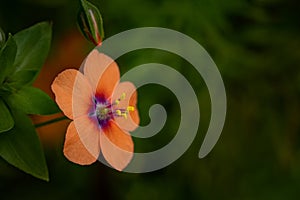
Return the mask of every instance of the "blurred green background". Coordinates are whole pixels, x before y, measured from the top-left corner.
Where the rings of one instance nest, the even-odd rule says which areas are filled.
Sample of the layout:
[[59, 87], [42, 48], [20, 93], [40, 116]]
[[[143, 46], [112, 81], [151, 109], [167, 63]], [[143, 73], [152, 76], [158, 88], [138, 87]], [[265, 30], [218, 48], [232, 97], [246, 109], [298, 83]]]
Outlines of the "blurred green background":
[[[118, 61], [122, 73], [139, 64], [153, 62], [162, 63], [173, 67], [182, 73], [190, 82], [197, 94], [201, 112], [201, 119], [199, 131], [192, 145], [182, 157], [169, 166], [159, 171], [143, 174], [134, 174], [120, 173], [99, 163], [84, 167], [70, 163], [62, 154], [63, 139], [68, 121], [62, 122], [38, 130], [44, 147], [50, 174], [50, 182], [40, 181], [10, 166], [4, 161], [0, 160], [0, 199], [172, 199], [298, 199], [300, 194], [300, 103], [300, 72], [299, 68], [300, 58], [300, 2], [295, 0], [165, 0], [93, 0], [100, 10], [104, 20], [104, 28], [107, 37], [128, 29], [146, 26], [156, 26], [174, 29], [188, 35], [204, 46], [216, 63], [222, 75], [227, 93], [227, 116], [224, 129], [218, 142], [211, 153], [203, 159], [198, 159], [198, 153], [209, 124], [210, 114], [210, 101], [208, 92], [203, 80], [187, 62], [173, 54], [156, 50], [140, 50], [122, 56]], [[93, 46], [82, 38], [76, 26], [76, 16], [79, 4], [77, 0], [7, 0], [0, 3], [0, 25], [4, 31], [14, 33], [39, 21], [49, 20], [53, 22], [53, 43], [49, 58], [36, 84], [53, 96], [49, 90], [51, 82], [57, 73], [65, 68], [78, 67], [88, 52]], [[160, 148], [169, 142], [176, 133], [180, 120], [179, 105], [172, 93], [162, 86], [149, 85], [139, 89], [139, 108], [143, 126], [149, 123], [148, 110], [152, 104], [161, 103], [169, 113], [167, 123], [160, 133], [150, 139], [134, 139], [137, 152], [146, 152]]]

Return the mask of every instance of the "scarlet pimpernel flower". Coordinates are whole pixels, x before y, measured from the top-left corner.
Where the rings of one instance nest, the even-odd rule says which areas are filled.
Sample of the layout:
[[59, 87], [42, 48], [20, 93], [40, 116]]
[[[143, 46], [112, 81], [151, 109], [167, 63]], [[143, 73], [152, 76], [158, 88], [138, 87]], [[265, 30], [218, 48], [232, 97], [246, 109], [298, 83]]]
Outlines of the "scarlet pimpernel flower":
[[102, 154], [106, 161], [114, 168], [120, 171], [124, 169], [132, 159], [134, 150], [134, 145], [129, 132], [135, 130], [139, 123], [139, 115], [136, 107], [137, 99], [137, 94], [135, 86], [130, 82], [120, 82], [120, 75], [118, 65], [109, 57], [99, 52], [95, 48], [88, 56], [82, 64], [83, 72], [73, 69], [68, 69], [59, 74], [55, 79], [51, 87], [55, 95], [55, 100], [65, 115], [72, 120], [73, 120], [68, 127], [65, 139], [64, 148], [64, 155], [71, 161], [78, 164], [85, 165], [94, 163], [98, 158]]

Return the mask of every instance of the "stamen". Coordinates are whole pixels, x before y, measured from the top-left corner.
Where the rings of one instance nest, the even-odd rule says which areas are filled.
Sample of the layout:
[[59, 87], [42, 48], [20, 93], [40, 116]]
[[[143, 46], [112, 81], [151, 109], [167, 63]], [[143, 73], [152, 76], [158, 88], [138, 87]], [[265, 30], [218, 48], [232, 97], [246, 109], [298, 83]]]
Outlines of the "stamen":
[[134, 111], [134, 107], [132, 106], [128, 106], [126, 110], [124, 109], [119, 109], [115, 110], [114, 115], [114, 116], [119, 117], [124, 117], [126, 120], [128, 117], [129, 111]]
[[116, 114], [119, 116], [123, 115], [122, 114], [120, 110], [116, 110]]
[[119, 105], [120, 101], [125, 99], [126, 95], [125, 93], [121, 93], [123, 94], [119, 97], [121, 98], [116, 99], [112, 105]]
[[120, 100], [124, 100], [126, 96], [125, 92], [124, 94], [123, 92], [120, 98]]
[[127, 109], [127, 111], [134, 111], [134, 107], [132, 106], [128, 106]]
[[136, 110], [134, 106], [128, 106], [124, 108], [118, 108], [118, 106], [122, 100], [124, 100], [126, 98], [126, 94], [125, 93], [121, 93], [123, 94], [117, 99], [111, 103], [108, 100], [104, 99], [102, 100], [101, 98], [100, 100], [95, 97], [93, 97], [94, 105], [94, 112], [93, 110], [90, 114], [89, 112], [89, 116], [94, 117], [94, 115], [97, 119], [100, 126], [103, 127], [107, 126], [109, 120], [115, 119], [113, 118], [116, 117], [124, 117], [126, 120], [128, 117], [129, 112]]
[[127, 112], [123, 112], [122, 115], [126, 120], [127, 118]]

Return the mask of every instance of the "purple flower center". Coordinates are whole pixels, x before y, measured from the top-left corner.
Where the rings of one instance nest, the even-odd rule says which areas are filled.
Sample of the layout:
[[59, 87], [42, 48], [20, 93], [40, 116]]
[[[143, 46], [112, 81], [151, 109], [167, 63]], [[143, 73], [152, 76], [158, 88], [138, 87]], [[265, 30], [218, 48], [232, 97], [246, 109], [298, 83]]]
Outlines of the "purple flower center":
[[119, 105], [120, 101], [125, 99], [125, 93], [123, 93], [121, 97], [112, 103], [106, 99], [101, 97], [94, 97], [93, 100], [93, 106], [91, 111], [89, 114], [90, 117], [94, 117], [97, 120], [98, 124], [101, 128], [104, 128], [108, 126], [110, 120], [112, 120], [116, 117], [123, 117], [127, 120], [127, 115], [129, 111], [134, 111], [134, 107], [129, 105], [126, 109], [122, 108], [117, 108], [117, 105]]

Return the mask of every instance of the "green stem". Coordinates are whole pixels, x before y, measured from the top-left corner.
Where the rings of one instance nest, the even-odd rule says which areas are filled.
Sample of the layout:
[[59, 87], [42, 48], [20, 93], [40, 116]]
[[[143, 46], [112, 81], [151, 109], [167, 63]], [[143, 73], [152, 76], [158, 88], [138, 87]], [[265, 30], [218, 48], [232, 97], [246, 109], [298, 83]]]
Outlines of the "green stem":
[[63, 116], [58, 118], [57, 118], [47, 121], [37, 124], [33, 125], [36, 127], [34, 128], [37, 128], [47, 125], [60, 121], [67, 119], [69, 119], [65, 116]]

